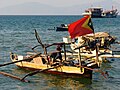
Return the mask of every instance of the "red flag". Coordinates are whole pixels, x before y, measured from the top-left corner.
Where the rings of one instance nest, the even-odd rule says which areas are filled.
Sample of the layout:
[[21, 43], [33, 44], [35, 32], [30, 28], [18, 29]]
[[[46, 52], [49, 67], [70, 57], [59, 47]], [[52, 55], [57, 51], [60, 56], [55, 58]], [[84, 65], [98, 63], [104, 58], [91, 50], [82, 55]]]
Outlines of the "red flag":
[[87, 34], [93, 33], [94, 31], [93, 26], [91, 21], [91, 17], [90, 16], [86, 16], [81, 19], [77, 21], [70, 24], [68, 28], [68, 30], [70, 34], [71, 38], [73, 38]]

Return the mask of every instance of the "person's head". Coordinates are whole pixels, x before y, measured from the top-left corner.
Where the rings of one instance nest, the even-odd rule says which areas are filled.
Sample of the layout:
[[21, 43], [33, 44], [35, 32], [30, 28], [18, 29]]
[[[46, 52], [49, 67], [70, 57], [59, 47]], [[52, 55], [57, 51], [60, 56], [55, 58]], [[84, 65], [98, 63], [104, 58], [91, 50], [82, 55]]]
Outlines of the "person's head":
[[57, 45], [56, 50], [60, 51], [61, 50], [61, 46], [59, 45]]

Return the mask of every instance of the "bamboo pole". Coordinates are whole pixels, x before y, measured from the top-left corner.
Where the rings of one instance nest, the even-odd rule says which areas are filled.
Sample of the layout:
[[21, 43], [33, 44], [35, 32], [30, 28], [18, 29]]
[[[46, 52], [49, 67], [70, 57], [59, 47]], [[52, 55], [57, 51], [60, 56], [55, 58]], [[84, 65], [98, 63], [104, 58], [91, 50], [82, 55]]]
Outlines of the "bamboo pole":
[[[79, 49], [78, 55], [79, 61], [79, 66], [83, 66], [82, 65], [81, 58], [81, 53], [80, 55], [81, 51], [80, 53], [80, 47]], [[80, 67], [80, 71], [82, 72], [82, 68]]]
[[79, 62], [80, 67], [82, 65], [81, 60], [80, 47], [79, 50], [79, 54], [78, 52]]
[[23, 79], [19, 77], [5, 72], [1, 72], [0, 70], [0, 74], [1, 74], [8, 77], [18, 80], [22, 81], [23, 82], [30, 82], [27, 80], [21, 80]]
[[40, 55], [42, 53], [38, 53], [38, 54], [31, 56], [30, 57], [25, 59], [12, 62], [9, 62], [4, 64], [0, 64], [0, 67], [12, 64], [19, 62], [32, 60], [34, 58]]
[[65, 62], [66, 60], [66, 48], [64, 43], [64, 50]]
[[99, 60], [98, 55], [98, 46], [96, 44], [96, 58], [95, 63], [98, 63]]

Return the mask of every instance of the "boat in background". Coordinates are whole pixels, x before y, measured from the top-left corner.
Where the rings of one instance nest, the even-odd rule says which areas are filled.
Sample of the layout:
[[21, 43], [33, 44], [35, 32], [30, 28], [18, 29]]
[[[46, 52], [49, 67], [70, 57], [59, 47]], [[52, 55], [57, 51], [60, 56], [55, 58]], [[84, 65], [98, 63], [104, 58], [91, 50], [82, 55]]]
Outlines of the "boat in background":
[[68, 25], [66, 24], [61, 24], [61, 26], [56, 27], [56, 31], [68, 31]]
[[117, 9], [113, 9], [111, 10], [103, 11], [102, 13], [102, 17], [105, 18], [113, 18], [117, 17], [118, 14]]
[[92, 8], [88, 8], [87, 11], [86, 9], [84, 13], [82, 13], [83, 16], [90, 15], [91, 15], [92, 18], [101, 18], [102, 16], [103, 8], [101, 7], [90, 7]]
[[92, 8], [88, 8], [87, 11], [86, 9], [84, 13], [82, 13], [83, 16], [87, 15], [91, 15], [92, 18], [113, 18], [117, 17], [118, 13], [118, 10], [113, 8], [112, 6], [112, 10], [106, 10], [104, 11], [102, 7], [90, 7]]

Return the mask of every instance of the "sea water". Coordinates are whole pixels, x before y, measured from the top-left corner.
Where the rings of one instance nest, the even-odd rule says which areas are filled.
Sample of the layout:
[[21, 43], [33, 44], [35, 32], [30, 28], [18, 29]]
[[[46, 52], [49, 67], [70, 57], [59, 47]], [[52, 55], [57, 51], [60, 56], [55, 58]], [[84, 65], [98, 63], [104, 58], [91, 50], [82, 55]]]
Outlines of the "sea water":
[[[53, 28], [59, 26], [62, 24], [69, 24], [83, 17], [84, 16], [0, 16], [0, 64], [6, 63], [7, 62], [11, 62], [9, 55], [10, 55], [10, 52], [16, 53], [22, 55], [26, 55], [26, 52], [33, 52], [31, 48], [39, 44], [36, 39], [34, 31], [36, 29], [42, 41], [42, 43], [47, 44], [58, 42], [62, 42], [62, 38], [69, 35], [68, 31], [64, 32], [56, 32]], [[104, 78], [101, 74], [97, 72], [93, 72], [93, 78], [92, 80], [88, 79], [80, 79], [66, 78], [58, 76], [48, 74], [40, 73], [36, 75], [28, 77], [25, 79], [32, 81], [29, 83], [25, 83], [2, 75], [0, 75], [0, 90], [120, 90], [120, 65], [119, 67], [120, 59], [118, 58], [109, 59], [110, 63], [103, 63], [101, 68], [104, 72], [105, 71], [107, 70], [109, 74], [109, 78]], [[117, 41], [120, 41], [120, 16], [116, 17], [118, 18], [93, 18], [92, 20], [95, 32], [109, 32], [111, 36], [112, 35], [117, 37]], [[30, 72], [20, 69], [13, 64], [11, 64], [0, 68], [1, 71], [9, 73], [17, 76], [22, 78], [25, 75]], [[119, 49], [120, 47], [117, 43], [112, 47]], [[42, 51], [44, 50], [40, 47], [39, 47], [35, 50]], [[116, 54], [120, 54], [119, 52]]]

